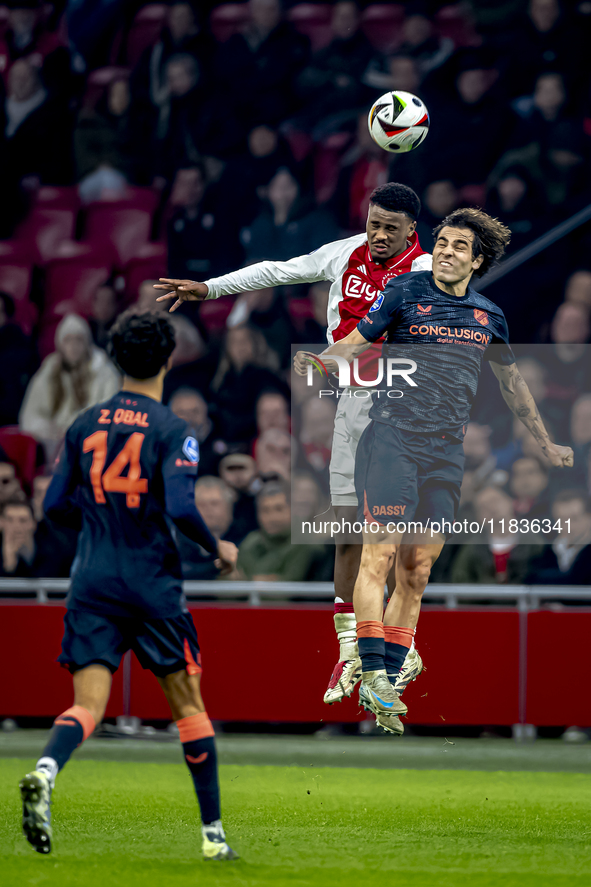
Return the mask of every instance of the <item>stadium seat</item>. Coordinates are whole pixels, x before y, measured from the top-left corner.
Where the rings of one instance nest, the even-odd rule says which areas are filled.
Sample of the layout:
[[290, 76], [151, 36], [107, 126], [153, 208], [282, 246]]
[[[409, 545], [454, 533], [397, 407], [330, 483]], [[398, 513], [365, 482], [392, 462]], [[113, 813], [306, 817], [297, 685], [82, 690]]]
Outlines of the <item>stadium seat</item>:
[[225, 332], [227, 319], [231, 312], [235, 301], [234, 297], [229, 297], [221, 299], [214, 299], [202, 302], [199, 306], [199, 315], [201, 320], [208, 331], [215, 337], [220, 337]]
[[475, 30], [473, 22], [470, 17], [470, 13], [463, 2], [443, 7], [436, 14], [435, 19], [436, 29], [440, 36], [452, 39], [456, 47], [471, 47], [480, 45], [482, 40]]
[[216, 41], [222, 43], [226, 42], [234, 35], [241, 32], [249, 18], [248, 3], [225, 3], [213, 9], [210, 16], [210, 29]]
[[2, 426], [0, 430], [0, 446], [10, 461], [15, 467], [18, 477], [30, 490], [37, 471], [37, 456], [38, 444], [36, 439], [28, 434], [21, 432], [19, 426]]
[[137, 297], [139, 287], [144, 280], [155, 279], [167, 276], [167, 252], [166, 245], [162, 243], [148, 243], [139, 248], [138, 254], [131, 259], [124, 270], [126, 301], [131, 304]]
[[45, 305], [43, 317], [43, 327], [72, 311], [85, 316], [89, 314], [93, 296], [98, 286], [102, 285], [112, 274], [112, 265], [109, 255], [96, 249], [92, 245], [74, 242], [65, 242], [60, 245], [57, 255], [50, 260], [46, 267], [45, 290]]
[[129, 262], [150, 239], [153, 215], [160, 198], [158, 193], [148, 188], [130, 188], [123, 199], [103, 200], [89, 205], [86, 209], [83, 241], [90, 244], [103, 253], [110, 253], [114, 264], [121, 269]]
[[63, 241], [72, 239], [75, 235], [76, 213], [73, 209], [54, 207], [38, 204], [18, 227], [15, 232], [15, 240], [19, 241], [28, 246], [31, 256], [36, 264], [43, 265], [57, 253], [59, 246]]
[[404, 6], [397, 4], [373, 4], [367, 7], [362, 14], [361, 19], [363, 31], [373, 47], [381, 52], [388, 52], [397, 47], [402, 39], [402, 27], [404, 19]]
[[307, 296], [303, 298], [292, 298], [287, 301], [287, 308], [295, 328], [301, 334], [304, 330], [304, 325], [307, 320], [313, 319], [313, 308], [310, 300]]
[[156, 43], [159, 37], [166, 18], [167, 5], [153, 3], [145, 6], [138, 11], [134, 19], [127, 37], [125, 55], [125, 61], [130, 68], [134, 68], [145, 50]]
[[316, 51], [328, 45], [331, 41], [332, 36], [331, 25], [332, 8], [330, 4], [320, 3], [302, 3], [294, 6], [287, 12], [287, 18], [298, 31], [309, 38], [312, 51]]

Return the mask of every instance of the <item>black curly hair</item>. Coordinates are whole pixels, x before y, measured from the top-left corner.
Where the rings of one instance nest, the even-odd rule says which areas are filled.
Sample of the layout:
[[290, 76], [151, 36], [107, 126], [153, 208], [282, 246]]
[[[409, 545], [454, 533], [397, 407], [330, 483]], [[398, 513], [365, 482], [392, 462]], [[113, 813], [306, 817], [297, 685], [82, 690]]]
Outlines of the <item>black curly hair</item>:
[[421, 203], [419, 198], [413, 189], [403, 184], [390, 182], [379, 186], [374, 189], [370, 196], [370, 203], [390, 212], [397, 212], [404, 213], [410, 217], [413, 221], [417, 220], [421, 210]]
[[432, 232], [436, 242], [443, 227], [466, 228], [474, 233], [472, 248], [473, 259], [482, 255], [484, 260], [479, 268], [473, 272], [475, 277], [481, 277], [495, 265], [502, 257], [511, 238], [511, 230], [497, 219], [477, 208], [460, 208], [449, 214]]
[[154, 312], [138, 313], [130, 308], [119, 316], [111, 330], [109, 346], [108, 347], [109, 355], [124, 374], [132, 378], [141, 380], [155, 377], [166, 364], [175, 347], [175, 333], [171, 323], [164, 315]]

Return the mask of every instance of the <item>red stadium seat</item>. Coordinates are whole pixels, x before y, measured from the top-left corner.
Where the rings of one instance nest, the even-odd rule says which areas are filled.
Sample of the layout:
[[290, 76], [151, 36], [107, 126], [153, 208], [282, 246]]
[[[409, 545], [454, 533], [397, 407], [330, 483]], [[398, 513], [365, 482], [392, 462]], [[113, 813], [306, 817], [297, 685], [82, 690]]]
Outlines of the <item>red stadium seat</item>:
[[313, 51], [323, 48], [331, 42], [332, 36], [331, 23], [332, 5], [323, 3], [301, 3], [292, 7], [287, 14], [287, 18], [298, 31], [308, 37]]
[[382, 52], [388, 52], [397, 47], [402, 39], [402, 27], [404, 19], [404, 5], [385, 3], [383, 4], [372, 4], [365, 9], [361, 17], [363, 31], [374, 48]]
[[167, 277], [167, 252], [166, 245], [162, 243], [149, 243], [143, 245], [136, 256], [129, 262], [124, 270], [125, 286], [125, 292], [128, 303], [132, 303], [136, 300], [141, 283], [146, 280], [156, 280], [161, 277]]
[[314, 183], [316, 198], [319, 204], [326, 203], [334, 194], [337, 184], [340, 171], [340, 160], [344, 151], [350, 143], [352, 139], [351, 133], [345, 132], [338, 132], [330, 135], [316, 147], [314, 158]]
[[436, 28], [440, 36], [452, 39], [456, 47], [478, 46], [483, 42], [474, 27], [469, 11], [467, 12], [465, 4], [458, 3], [444, 7], [438, 11], [435, 17]]
[[145, 50], [157, 42], [166, 19], [167, 8], [165, 4], [152, 3], [145, 6], [138, 11], [131, 26], [126, 43], [125, 60], [130, 68], [134, 68]]
[[225, 332], [227, 319], [234, 305], [235, 299], [231, 297], [220, 299], [214, 299], [202, 302], [199, 306], [199, 315], [201, 320], [206, 328], [213, 336], [217, 337], [221, 336]]
[[56, 208], [40, 203], [34, 207], [29, 215], [17, 228], [15, 234], [15, 239], [27, 245], [35, 262], [39, 264], [43, 264], [55, 255], [61, 243], [74, 237], [77, 211], [67, 208]]
[[313, 319], [313, 309], [311, 301], [307, 296], [303, 298], [297, 298], [289, 299], [287, 303], [288, 312], [296, 329], [300, 333], [304, 331], [304, 325], [307, 320]]
[[110, 253], [114, 264], [119, 268], [123, 268], [149, 241], [152, 230], [153, 215], [160, 198], [158, 193], [148, 188], [130, 188], [123, 199], [105, 200], [90, 204], [86, 209], [86, 218], [83, 240], [104, 253]]
[[49, 261], [46, 268], [44, 326], [62, 317], [69, 312], [75, 312], [88, 317], [95, 290], [109, 278], [112, 272], [112, 265], [109, 255], [94, 249], [92, 245], [73, 242], [63, 242], [60, 247], [57, 255]]
[[38, 444], [35, 438], [28, 434], [21, 432], [19, 426], [5, 426], [0, 428], [0, 445], [15, 468], [19, 479], [30, 489], [34, 478], [37, 472], [37, 454]]
[[222, 43], [226, 42], [234, 35], [241, 32], [249, 18], [248, 3], [225, 3], [213, 9], [210, 16], [210, 29], [216, 41]]

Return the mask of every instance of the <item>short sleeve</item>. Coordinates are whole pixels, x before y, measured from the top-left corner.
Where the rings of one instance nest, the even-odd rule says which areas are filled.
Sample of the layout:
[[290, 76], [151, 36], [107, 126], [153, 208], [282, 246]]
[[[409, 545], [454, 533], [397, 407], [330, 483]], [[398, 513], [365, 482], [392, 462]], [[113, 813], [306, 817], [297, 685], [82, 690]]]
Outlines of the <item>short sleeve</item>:
[[366, 315], [357, 325], [357, 329], [367, 341], [375, 342], [382, 338], [387, 331], [396, 329], [399, 319], [400, 310], [405, 301], [398, 288], [389, 289], [388, 284], [383, 292], [378, 296]]
[[496, 322], [491, 341], [484, 355], [485, 359], [496, 364], [509, 366], [517, 362], [509, 343], [509, 333], [507, 323], [504, 314], [501, 312], [499, 320]]
[[186, 476], [196, 479], [198, 471], [199, 457], [199, 445], [188, 426], [172, 417], [174, 422], [166, 441], [162, 462], [162, 471], [164, 479]]

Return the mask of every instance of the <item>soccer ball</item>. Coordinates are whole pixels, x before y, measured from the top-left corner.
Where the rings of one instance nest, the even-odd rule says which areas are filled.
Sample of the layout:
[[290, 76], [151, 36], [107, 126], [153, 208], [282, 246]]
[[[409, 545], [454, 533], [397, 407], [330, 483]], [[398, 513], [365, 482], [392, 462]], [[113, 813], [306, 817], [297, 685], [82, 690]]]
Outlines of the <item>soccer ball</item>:
[[402, 153], [411, 151], [423, 142], [429, 130], [429, 114], [425, 105], [419, 98], [412, 94], [404, 91], [393, 91], [385, 94], [376, 101], [369, 112], [368, 121], [370, 135], [377, 144], [385, 150], [394, 153]]

